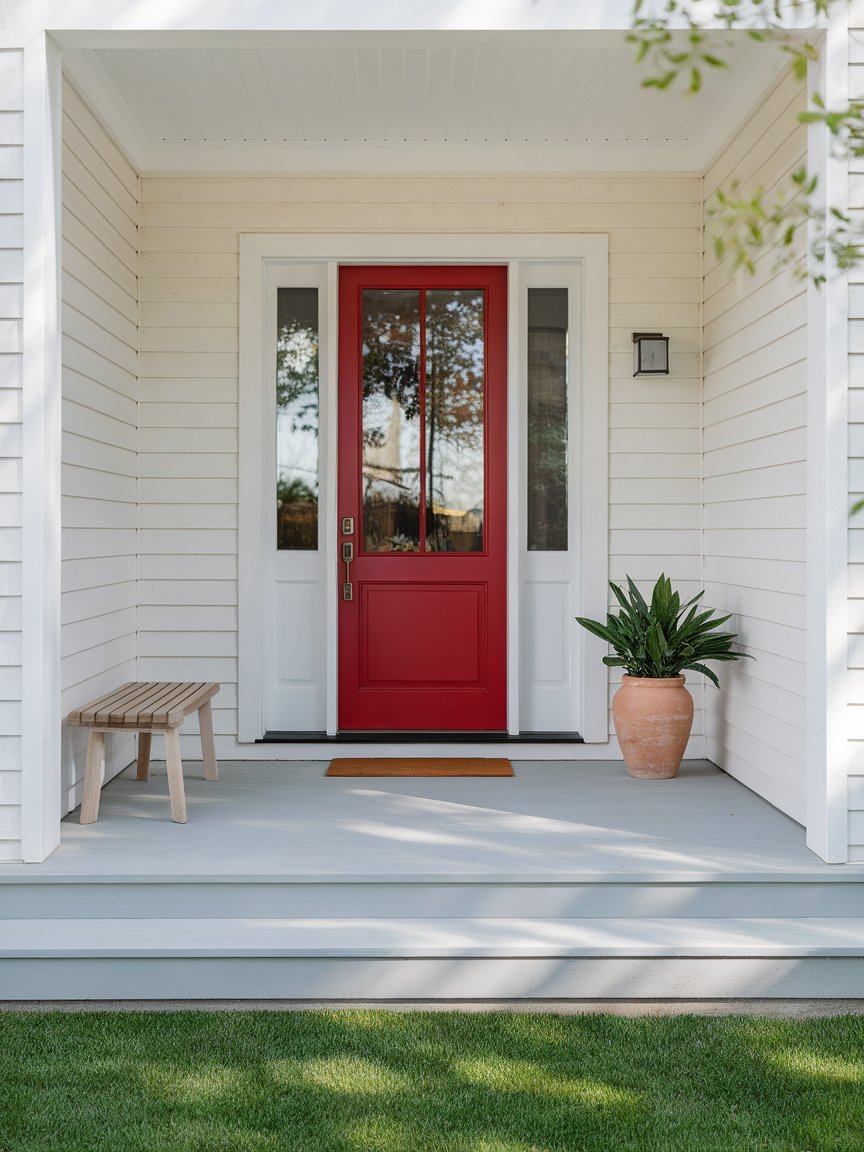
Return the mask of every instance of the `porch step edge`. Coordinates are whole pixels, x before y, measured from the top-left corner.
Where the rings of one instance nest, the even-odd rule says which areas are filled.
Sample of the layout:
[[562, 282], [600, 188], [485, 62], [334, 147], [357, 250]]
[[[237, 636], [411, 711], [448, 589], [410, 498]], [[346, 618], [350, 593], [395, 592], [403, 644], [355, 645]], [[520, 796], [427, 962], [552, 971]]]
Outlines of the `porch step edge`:
[[198, 919], [21, 919], [5, 920], [0, 959], [126, 957], [461, 958], [680, 957], [731, 958], [864, 957], [864, 918], [665, 918], [526, 919], [495, 918], [373, 919], [202, 918]]
[[811, 870], [701, 870], [622, 872], [606, 870], [583, 870], [531, 873], [482, 872], [386, 873], [325, 873], [233, 871], [229, 873], [195, 872], [193, 860], [188, 871], [180, 872], [140, 870], [102, 872], [52, 868], [50, 860], [42, 864], [0, 864], [0, 885], [87, 884], [105, 885], [154, 884], [202, 884], [397, 885], [402, 886], [421, 885], [450, 886], [469, 885], [568, 886], [576, 884], [615, 884], [650, 885], [723, 883], [732, 884], [846, 884], [864, 884], [864, 861], [838, 865], [815, 861]]

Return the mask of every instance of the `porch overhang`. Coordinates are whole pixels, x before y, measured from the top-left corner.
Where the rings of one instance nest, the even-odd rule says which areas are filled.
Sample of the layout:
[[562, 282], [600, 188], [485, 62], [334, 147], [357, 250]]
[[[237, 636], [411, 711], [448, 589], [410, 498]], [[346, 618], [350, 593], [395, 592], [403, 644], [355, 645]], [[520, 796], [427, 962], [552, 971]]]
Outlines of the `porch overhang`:
[[789, 60], [776, 45], [756, 43], [744, 34], [716, 34], [726, 68], [706, 68], [699, 93], [643, 87], [652, 65], [635, 63], [635, 50], [620, 30], [519, 30], [329, 31], [112, 33], [109, 37], [59, 31], [52, 36], [63, 49], [64, 70], [105, 122], [141, 173], [330, 172], [420, 173], [517, 172], [540, 174], [639, 172], [702, 173], [740, 125], [777, 82]]

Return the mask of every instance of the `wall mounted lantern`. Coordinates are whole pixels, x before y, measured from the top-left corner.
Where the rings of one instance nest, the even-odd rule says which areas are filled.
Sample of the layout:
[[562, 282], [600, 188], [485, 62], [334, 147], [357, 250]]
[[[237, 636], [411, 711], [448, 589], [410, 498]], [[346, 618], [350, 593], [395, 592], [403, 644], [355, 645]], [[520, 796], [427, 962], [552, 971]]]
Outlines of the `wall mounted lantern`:
[[669, 374], [669, 365], [668, 350], [669, 338], [657, 333], [633, 333], [632, 338], [634, 346], [634, 369], [633, 376]]

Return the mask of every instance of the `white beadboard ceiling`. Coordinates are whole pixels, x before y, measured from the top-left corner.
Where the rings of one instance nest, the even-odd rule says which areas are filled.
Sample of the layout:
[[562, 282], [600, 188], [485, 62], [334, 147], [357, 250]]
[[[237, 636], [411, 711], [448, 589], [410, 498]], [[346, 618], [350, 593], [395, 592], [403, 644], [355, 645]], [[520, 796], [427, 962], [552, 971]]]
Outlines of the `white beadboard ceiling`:
[[784, 60], [778, 50], [743, 38], [726, 38], [727, 69], [705, 69], [702, 92], [658, 91], [641, 87], [646, 70], [634, 63], [634, 51], [621, 32], [393, 32], [275, 33], [268, 37], [210, 36], [154, 46], [77, 48], [64, 50], [64, 68], [142, 171], [286, 170], [634, 170], [701, 171], [777, 80]]

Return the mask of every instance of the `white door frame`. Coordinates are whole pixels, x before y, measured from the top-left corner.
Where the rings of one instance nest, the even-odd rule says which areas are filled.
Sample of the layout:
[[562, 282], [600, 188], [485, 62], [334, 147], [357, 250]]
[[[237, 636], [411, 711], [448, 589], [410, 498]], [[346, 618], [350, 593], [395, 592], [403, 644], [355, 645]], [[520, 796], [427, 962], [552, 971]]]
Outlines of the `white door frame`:
[[[523, 368], [519, 271], [522, 263], [582, 264], [584, 291], [582, 377], [591, 384], [583, 389], [581, 462], [582, 475], [592, 477], [590, 502], [584, 498], [582, 510], [580, 613], [604, 616], [607, 604], [608, 542], [608, 236], [600, 234], [568, 235], [497, 234], [477, 235], [246, 234], [240, 236], [239, 610], [238, 741], [257, 741], [264, 733], [266, 568], [262, 561], [269, 501], [260, 445], [265, 421], [263, 382], [266, 378], [264, 332], [265, 269], [271, 260], [327, 265], [327, 312], [336, 317], [338, 265], [351, 263], [458, 264], [504, 263], [508, 265], [508, 380], [519, 381]], [[508, 730], [518, 732], [520, 477], [520, 389], [510, 386], [508, 400]], [[334, 485], [328, 485], [324, 500], [321, 543], [326, 574], [327, 734], [336, 733], [336, 497]], [[600, 642], [586, 636], [577, 655], [577, 676], [583, 696], [582, 737], [588, 742], [608, 741], [608, 693], [606, 677], [596, 675], [604, 649]], [[330, 340], [320, 362], [322, 409], [336, 413], [336, 339]], [[336, 420], [329, 419], [321, 448], [320, 467], [328, 476], [336, 473]]]

